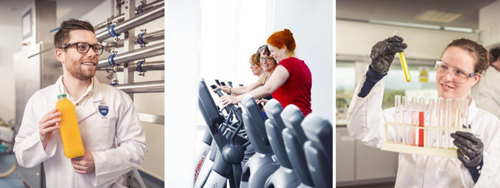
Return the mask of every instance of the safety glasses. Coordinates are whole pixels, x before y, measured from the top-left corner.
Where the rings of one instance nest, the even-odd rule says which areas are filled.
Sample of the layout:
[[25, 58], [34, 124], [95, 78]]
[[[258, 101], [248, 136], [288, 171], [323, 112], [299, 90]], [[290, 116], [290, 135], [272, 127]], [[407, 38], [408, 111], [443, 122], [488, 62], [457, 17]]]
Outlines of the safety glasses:
[[435, 68], [438, 73], [445, 73], [449, 72], [453, 77], [456, 81], [460, 82], [464, 82], [468, 80], [468, 79], [476, 76], [480, 74], [479, 72], [469, 73], [467, 73], [461, 69], [456, 67], [451, 66], [446, 63], [444, 63], [440, 61], [436, 61], [435, 64]]

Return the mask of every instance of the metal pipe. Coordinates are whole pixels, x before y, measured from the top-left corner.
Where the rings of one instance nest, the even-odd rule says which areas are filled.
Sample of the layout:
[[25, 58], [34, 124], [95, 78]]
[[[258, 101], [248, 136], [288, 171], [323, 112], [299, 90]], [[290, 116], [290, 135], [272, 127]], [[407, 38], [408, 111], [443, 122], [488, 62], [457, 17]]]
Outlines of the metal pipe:
[[116, 17], [112, 17], [105, 21], [96, 25], [95, 27], [94, 25], [94, 30], [96, 31], [100, 30], [109, 26], [110, 24], [111, 23], [115, 21], [118, 23], [120, 23], [124, 21], [125, 17], [125, 16], [126, 15], [122, 14]]
[[[147, 43], [159, 40], [163, 40], [164, 38], [164, 30], [160, 30], [158, 31], [153, 32], [149, 33], [146, 33], [142, 36], [138, 36], [140, 35], [140, 33], [137, 37], [138, 40], [140, 38], [138, 37], [142, 37], [142, 41], [146, 43]], [[136, 41], [136, 43], [139, 43], [137, 39]]]
[[151, 81], [134, 83], [130, 84], [116, 85], [115, 88], [119, 89], [125, 92], [126, 93], [147, 93], [160, 92], [164, 92], [164, 80], [160, 80], [158, 81]]
[[116, 55], [117, 54], [111, 54], [108, 58], [99, 60], [98, 64], [98, 68], [105, 67], [109, 66], [137, 60], [156, 56], [165, 54], [164, 53], [164, 43], [160, 43], [142, 48], [124, 53]]
[[[159, 6], [164, 6], [164, 0], [160, 0], [156, 1], [149, 3], [143, 6], [145, 7], [142, 8], [142, 12], [144, 12], [158, 7]], [[139, 8], [139, 7], [137, 7], [136, 10], [137, 13]], [[140, 15], [140, 12], [139, 13]]]
[[123, 40], [119, 40], [121, 41], [104, 41], [101, 43], [103, 46], [105, 50], [112, 48], [120, 48], [124, 46]]
[[[140, 37], [144, 43], [146, 43], [163, 40], [164, 38], [164, 30], [161, 30], [150, 33], [145, 33], [145, 34], [141, 36], [141, 34], [140, 34], [134, 38], [136, 44], [140, 44], [138, 40]], [[104, 47], [105, 49], [114, 48], [119, 48], [123, 47], [123, 40], [115, 41], [109, 41], [109, 40], [101, 43]]]
[[[160, 70], [164, 70], [164, 61], [153, 61], [149, 62], [147, 61], [142, 64], [142, 70], [147, 71], [153, 71]], [[122, 72], [124, 68], [124, 67], [120, 65], [121, 66], [111, 67], [105, 67], [97, 70], [109, 71], [113, 70], [117, 72]], [[133, 64], [129, 64], [129, 66], [128, 67], [133, 69], [136, 70], [137, 66], [135, 63]]]
[[96, 31], [96, 36], [98, 41], [102, 41], [108, 38], [112, 37], [117, 36], [123, 32], [127, 31], [136, 27], [144, 24], [164, 16], [164, 6], [158, 6], [158, 7], [150, 10], [130, 19], [116, 25], [111, 25], [106, 29], [102, 29], [98, 31]]
[[[103, 22], [100, 23], [95, 26], [94, 25], [94, 30], [99, 30], [110, 25], [110, 23], [115, 22], [120, 23], [124, 21], [125, 17], [124, 13], [119, 15], [115, 17], [112, 17]], [[142, 11], [141, 12], [136, 14], [137, 15], [157, 7], [160, 6], [164, 6], [164, 2], [163, 0], [159, 0], [148, 4], [146, 4], [142, 7]], [[135, 9], [137, 10], [140, 8], [138, 7]]]

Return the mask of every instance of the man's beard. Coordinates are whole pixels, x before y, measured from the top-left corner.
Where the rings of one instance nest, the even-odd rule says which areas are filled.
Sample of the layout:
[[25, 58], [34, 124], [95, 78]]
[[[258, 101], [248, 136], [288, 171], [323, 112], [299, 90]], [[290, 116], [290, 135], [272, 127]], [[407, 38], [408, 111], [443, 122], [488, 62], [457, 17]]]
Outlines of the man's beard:
[[83, 71], [82, 66], [86, 66], [81, 63], [83, 62], [78, 61], [77, 60], [78, 64], [70, 64], [72, 65], [68, 67], [68, 72], [74, 77], [80, 80], [85, 81], [85, 80], [89, 80], [94, 76], [96, 72], [96, 68], [94, 68], [94, 70], [90, 72], [84, 72], [84, 69]]

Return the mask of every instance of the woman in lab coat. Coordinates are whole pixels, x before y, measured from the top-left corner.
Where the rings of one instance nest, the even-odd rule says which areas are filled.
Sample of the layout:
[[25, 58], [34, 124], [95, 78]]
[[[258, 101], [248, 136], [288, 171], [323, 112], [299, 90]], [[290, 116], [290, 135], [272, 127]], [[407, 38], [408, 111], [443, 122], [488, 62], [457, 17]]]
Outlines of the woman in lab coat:
[[[400, 153], [396, 183], [395, 187], [500, 187], [500, 121], [492, 114], [477, 108], [473, 100], [470, 104], [469, 123], [473, 133], [458, 132], [451, 135], [454, 139], [454, 143], [459, 149], [457, 153], [459, 159]], [[395, 36], [377, 43], [372, 49], [371, 56], [372, 62], [367, 73], [363, 76], [350, 105], [347, 120], [347, 127], [350, 135], [360, 140], [367, 145], [380, 148], [383, 141], [383, 122], [394, 122], [394, 108], [383, 110], [381, 108], [384, 91], [384, 77], [387, 73], [396, 53], [406, 48], [402, 38]], [[449, 44], [442, 55], [440, 64], [436, 71], [436, 86], [440, 97], [447, 98], [465, 98], [470, 89], [480, 80], [481, 74], [488, 67], [488, 59], [487, 50], [480, 45], [467, 39], [458, 39]]]

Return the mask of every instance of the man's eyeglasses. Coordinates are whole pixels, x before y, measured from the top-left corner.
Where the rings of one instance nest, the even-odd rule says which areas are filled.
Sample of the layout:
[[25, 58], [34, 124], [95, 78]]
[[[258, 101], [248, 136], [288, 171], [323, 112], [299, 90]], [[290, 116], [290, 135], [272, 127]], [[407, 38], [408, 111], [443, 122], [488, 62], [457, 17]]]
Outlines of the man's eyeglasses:
[[93, 50], [97, 55], [101, 55], [102, 54], [104, 49], [103, 45], [97, 44], [89, 44], [85, 42], [74, 42], [76, 43], [71, 43], [65, 44], [60, 48], [62, 49], [66, 49], [72, 46], [76, 46], [77, 51], [81, 53], [87, 53], [89, 50], [91, 46]]
[[435, 70], [436, 68], [437, 72], [444, 73], [451, 71], [450, 74], [459, 82], [464, 82], [473, 77], [481, 73], [477, 72], [471, 73], [467, 73], [459, 68], [455, 67], [452, 67], [447, 64], [440, 61], [436, 61], [435, 64]]

